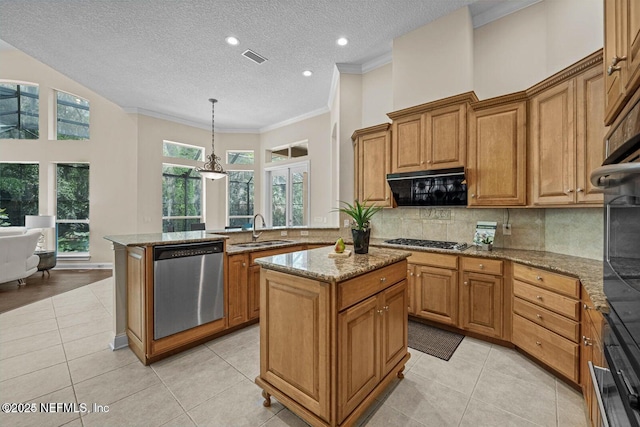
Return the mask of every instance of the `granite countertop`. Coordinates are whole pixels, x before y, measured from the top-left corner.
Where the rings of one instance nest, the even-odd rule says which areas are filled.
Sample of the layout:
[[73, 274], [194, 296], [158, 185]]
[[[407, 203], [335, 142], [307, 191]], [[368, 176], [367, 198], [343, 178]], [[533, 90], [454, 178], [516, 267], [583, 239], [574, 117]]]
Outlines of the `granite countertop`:
[[205, 230], [206, 231], [192, 231], [182, 232], [160, 233], [154, 233], [110, 236], [104, 236], [105, 239], [124, 246], [152, 246], [172, 244], [194, 243], [212, 241], [216, 241], [228, 239], [226, 235], [215, 234]]
[[[274, 248], [281, 248], [301, 245], [316, 244], [321, 244], [329, 246], [333, 246], [336, 241], [329, 241], [325, 238], [303, 237], [298, 237], [292, 238], [282, 237], [282, 242], [277, 244], [255, 247], [248, 247], [242, 246], [244, 243], [227, 244], [226, 253], [229, 255], [273, 249]], [[258, 239], [259, 240], [256, 242], [267, 241], [270, 239]]]
[[[357, 254], [353, 253], [347, 257], [332, 258], [328, 256], [332, 249], [325, 247], [260, 258], [256, 259], [256, 263], [266, 269], [274, 270], [312, 279], [333, 283], [340, 282], [403, 260], [410, 256], [411, 252], [385, 248], [369, 247], [369, 254]], [[351, 246], [347, 246], [348, 250], [353, 250]]]
[[397, 248], [414, 251], [446, 253], [458, 255], [509, 260], [515, 262], [560, 273], [578, 278], [598, 311], [608, 312], [609, 307], [603, 289], [603, 261], [549, 252], [526, 250], [498, 248], [488, 251], [477, 250], [472, 246], [462, 251], [431, 249], [400, 245], [392, 245], [384, 242], [384, 239], [371, 239], [370, 244], [382, 247]]

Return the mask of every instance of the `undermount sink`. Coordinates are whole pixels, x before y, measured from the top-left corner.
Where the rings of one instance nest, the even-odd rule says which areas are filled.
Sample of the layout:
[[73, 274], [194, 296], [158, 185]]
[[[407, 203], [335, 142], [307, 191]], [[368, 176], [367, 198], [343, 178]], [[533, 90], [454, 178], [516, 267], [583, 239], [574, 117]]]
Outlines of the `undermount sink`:
[[295, 243], [293, 241], [289, 240], [266, 240], [264, 241], [258, 241], [246, 243], [235, 244], [234, 246], [246, 248], [262, 247], [266, 247], [280, 244], [293, 243]]

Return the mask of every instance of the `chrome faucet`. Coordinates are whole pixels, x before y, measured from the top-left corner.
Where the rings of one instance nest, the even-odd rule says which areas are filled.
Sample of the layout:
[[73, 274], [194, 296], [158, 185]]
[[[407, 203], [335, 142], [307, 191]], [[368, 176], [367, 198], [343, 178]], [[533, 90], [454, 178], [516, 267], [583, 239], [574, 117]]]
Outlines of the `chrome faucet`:
[[252, 241], [256, 241], [260, 236], [263, 232], [256, 233], [256, 223], [257, 217], [260, 217], [262, 221], [262, 227], [265, 228], [266, 226], [265, 220], [262, 214], [259, 213], [254, 215], [253, 220], [253, 222]]

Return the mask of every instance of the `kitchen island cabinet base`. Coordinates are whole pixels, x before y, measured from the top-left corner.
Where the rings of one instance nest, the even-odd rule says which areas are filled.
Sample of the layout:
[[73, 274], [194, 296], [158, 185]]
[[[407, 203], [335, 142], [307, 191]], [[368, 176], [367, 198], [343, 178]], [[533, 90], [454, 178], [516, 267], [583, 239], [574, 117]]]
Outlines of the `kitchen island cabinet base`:
[[294, 413], [312, 426], [332, 427], [337, 426], [348, 426], [355, 425], [356, 422], [393, 381], [396, 378], [403, 379], [405, 366], [411, 356], [408, 352], [402, 359], [379, 383], [341, 424], [328, 422], [320, 418], [278, 389], [258, 376], [254, 382], [263, 389], [262, 394], [264, 399], [263, 406], [268, 407], [271, 405], [271, 396], [274, 397], [286, 407]]

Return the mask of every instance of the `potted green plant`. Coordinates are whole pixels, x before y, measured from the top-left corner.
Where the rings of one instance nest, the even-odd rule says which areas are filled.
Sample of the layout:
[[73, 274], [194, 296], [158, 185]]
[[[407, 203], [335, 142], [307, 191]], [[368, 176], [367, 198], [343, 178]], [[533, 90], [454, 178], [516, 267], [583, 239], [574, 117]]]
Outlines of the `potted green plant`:
[[371, 226], [370, 221], [374, 214], [381, 210], [383, 208], [372, 205], [368, 205], [368, 199], [366, 199], [361, 203], [356, 199], [353, 204], [341, 201], [343, 207], [334, 209], [351, 217], [353, 221], [351, 230], [354, 244], [354, 252], [357, 254], [364, 254], [368, 253], [368, 249], [370, 237]]

